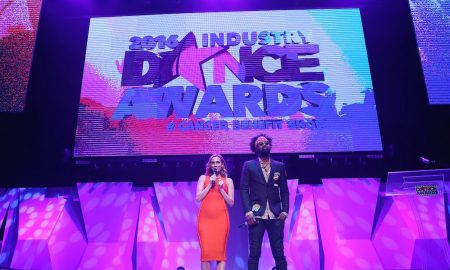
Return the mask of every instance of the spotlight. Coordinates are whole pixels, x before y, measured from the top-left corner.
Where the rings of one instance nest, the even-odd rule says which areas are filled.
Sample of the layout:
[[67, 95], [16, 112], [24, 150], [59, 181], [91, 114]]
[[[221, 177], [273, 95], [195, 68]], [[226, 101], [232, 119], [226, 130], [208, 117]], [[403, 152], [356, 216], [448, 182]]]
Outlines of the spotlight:
[[427, 165], [434, 164], [435, 162], [435, 161], [430, 159], [423, 156], [420, 156], [419, 158], [420, 162]]
[[313, 154], [299, 154], [299, 159], [314, 159], [315, 157], [315, 155]]
[[92, 163], [88, 160], [76, 160], [75, 163], [77, 165], [89, 165]]
[[157, 163], [158, 161], [158, 159], [156, 158], [144, 158], [143, 160], [142, 158], [142, 163]]
[[382, 159], [383, 157], [383, 155], [381, 154], [370, 154], [366, 155], [366, 158], [369, 159]]

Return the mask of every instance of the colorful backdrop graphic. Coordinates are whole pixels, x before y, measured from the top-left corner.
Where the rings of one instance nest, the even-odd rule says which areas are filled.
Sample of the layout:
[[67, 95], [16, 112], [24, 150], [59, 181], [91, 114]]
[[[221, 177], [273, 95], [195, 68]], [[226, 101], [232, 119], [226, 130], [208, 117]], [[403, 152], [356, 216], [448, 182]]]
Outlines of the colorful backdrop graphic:
[[91, 18], [82, 85], [74, 156], [109, 156], [207, 154], [215, 151], [226, 154], [249, 153], [248, 140], [257, 133], [262, 131], [277, 139], [273, 151], [277, 153], [302, 152], [375, 151], [382, 150], [375, 103], [359, 9], [242, 12], [159, 15], [101, 18]]
[[412, 16], [414, 23], [419, 50], [430, 104], [450, 104], [450, 53], [450, 22], [449, 18], [450, 14], [450, 2], [443, 0], [409, 0]]
[[0, 97], [0, 112], [20, 112], [24, 110], [26, 96], [31, 66], [37, 28], [41, 10], [42, 0], [11, 0], [0, 2]]

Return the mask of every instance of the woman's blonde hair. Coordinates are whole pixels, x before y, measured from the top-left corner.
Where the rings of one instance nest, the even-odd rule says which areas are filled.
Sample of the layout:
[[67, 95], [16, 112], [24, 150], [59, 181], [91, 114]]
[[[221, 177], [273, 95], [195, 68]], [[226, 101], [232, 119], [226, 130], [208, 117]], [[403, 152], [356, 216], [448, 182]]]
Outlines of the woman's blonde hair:
[[210, 156], [207, 163], [206, 164], [206, 168], [205, 175], [210, 176], [214, 174], [214, 173], [211, 167], [211, 162], [214, 157], [218, 157], [221, 161], [222, 165], [218, 172], [217, 173], [223, 177], [225, 177], [226, 178], [228, 174], [225, 160], [222, 155], [218, 154], [214, 154]]

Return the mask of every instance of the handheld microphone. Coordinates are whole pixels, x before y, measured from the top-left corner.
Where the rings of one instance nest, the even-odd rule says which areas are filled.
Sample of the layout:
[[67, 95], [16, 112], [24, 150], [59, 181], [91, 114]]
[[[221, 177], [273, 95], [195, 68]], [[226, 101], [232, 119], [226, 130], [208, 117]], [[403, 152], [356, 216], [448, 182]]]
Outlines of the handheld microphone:
[[[238, 224], [238, 228], [242, 228], [251, 226], [253, 225], [248, 224], [248, 222], [246, 221], [244, 222], [239, 225]], [[256, 218], [256, 222], [255, 224], [259, 223], [260, 222], [259, 218]]]
[[212, 168], [214, 178], [212, 180], [210, 177], [212, 186], [216, 185], [215, 184], [215, 182], [217, 175], [217, 168]]
[[248, 223], [246, 221], [244, 222], [237, 227], [240, 228], [248, 227]]

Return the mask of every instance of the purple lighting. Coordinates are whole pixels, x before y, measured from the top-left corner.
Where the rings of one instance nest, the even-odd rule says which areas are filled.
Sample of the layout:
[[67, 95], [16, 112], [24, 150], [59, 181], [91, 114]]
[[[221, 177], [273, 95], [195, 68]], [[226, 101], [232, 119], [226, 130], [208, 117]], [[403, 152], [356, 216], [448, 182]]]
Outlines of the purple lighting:
[[[0, 190], [0, 218], [6, 221], [0, 256], [0, 266], [17, 269], [176, 269], [180, 266], [190, 269], [200, 269], [200, 249], [195, 228], [199, 204], [195, 202], [196, 181], [186, 182], [166, 182], [154, 183], [154, 188], [134, 189], [131, 183], [81, 183], [77, 185], [78, 194], [68, 192], [70, 188], [61, 188], [59, 194], [73, 194], [64, 198], [49, 198], [46, 188]], [[450, 250], [447, 238], [444, 195], [421, 197], [413, 195], [385, 197], [379, 193], [380, 179], [367, 178], [353, 179], [323, 179], [323, 185], [299, 185], [297, 180], [289, 180], [291, 211], [285, 227], [285, 254], [290, 269], [425, 269], [448, 269], [450, 265]], [[238, 192], [235, 207], [229, 208], [230, 230], [227, 252], [229, 258], [227, 264], [230, 269], [245, 269], [248, 256], [247, 230], [238, 227], [244, 221]], [[267, 236], [264, 240], [260, 265], [260, 269], [271, 269], [274, 265]]]

